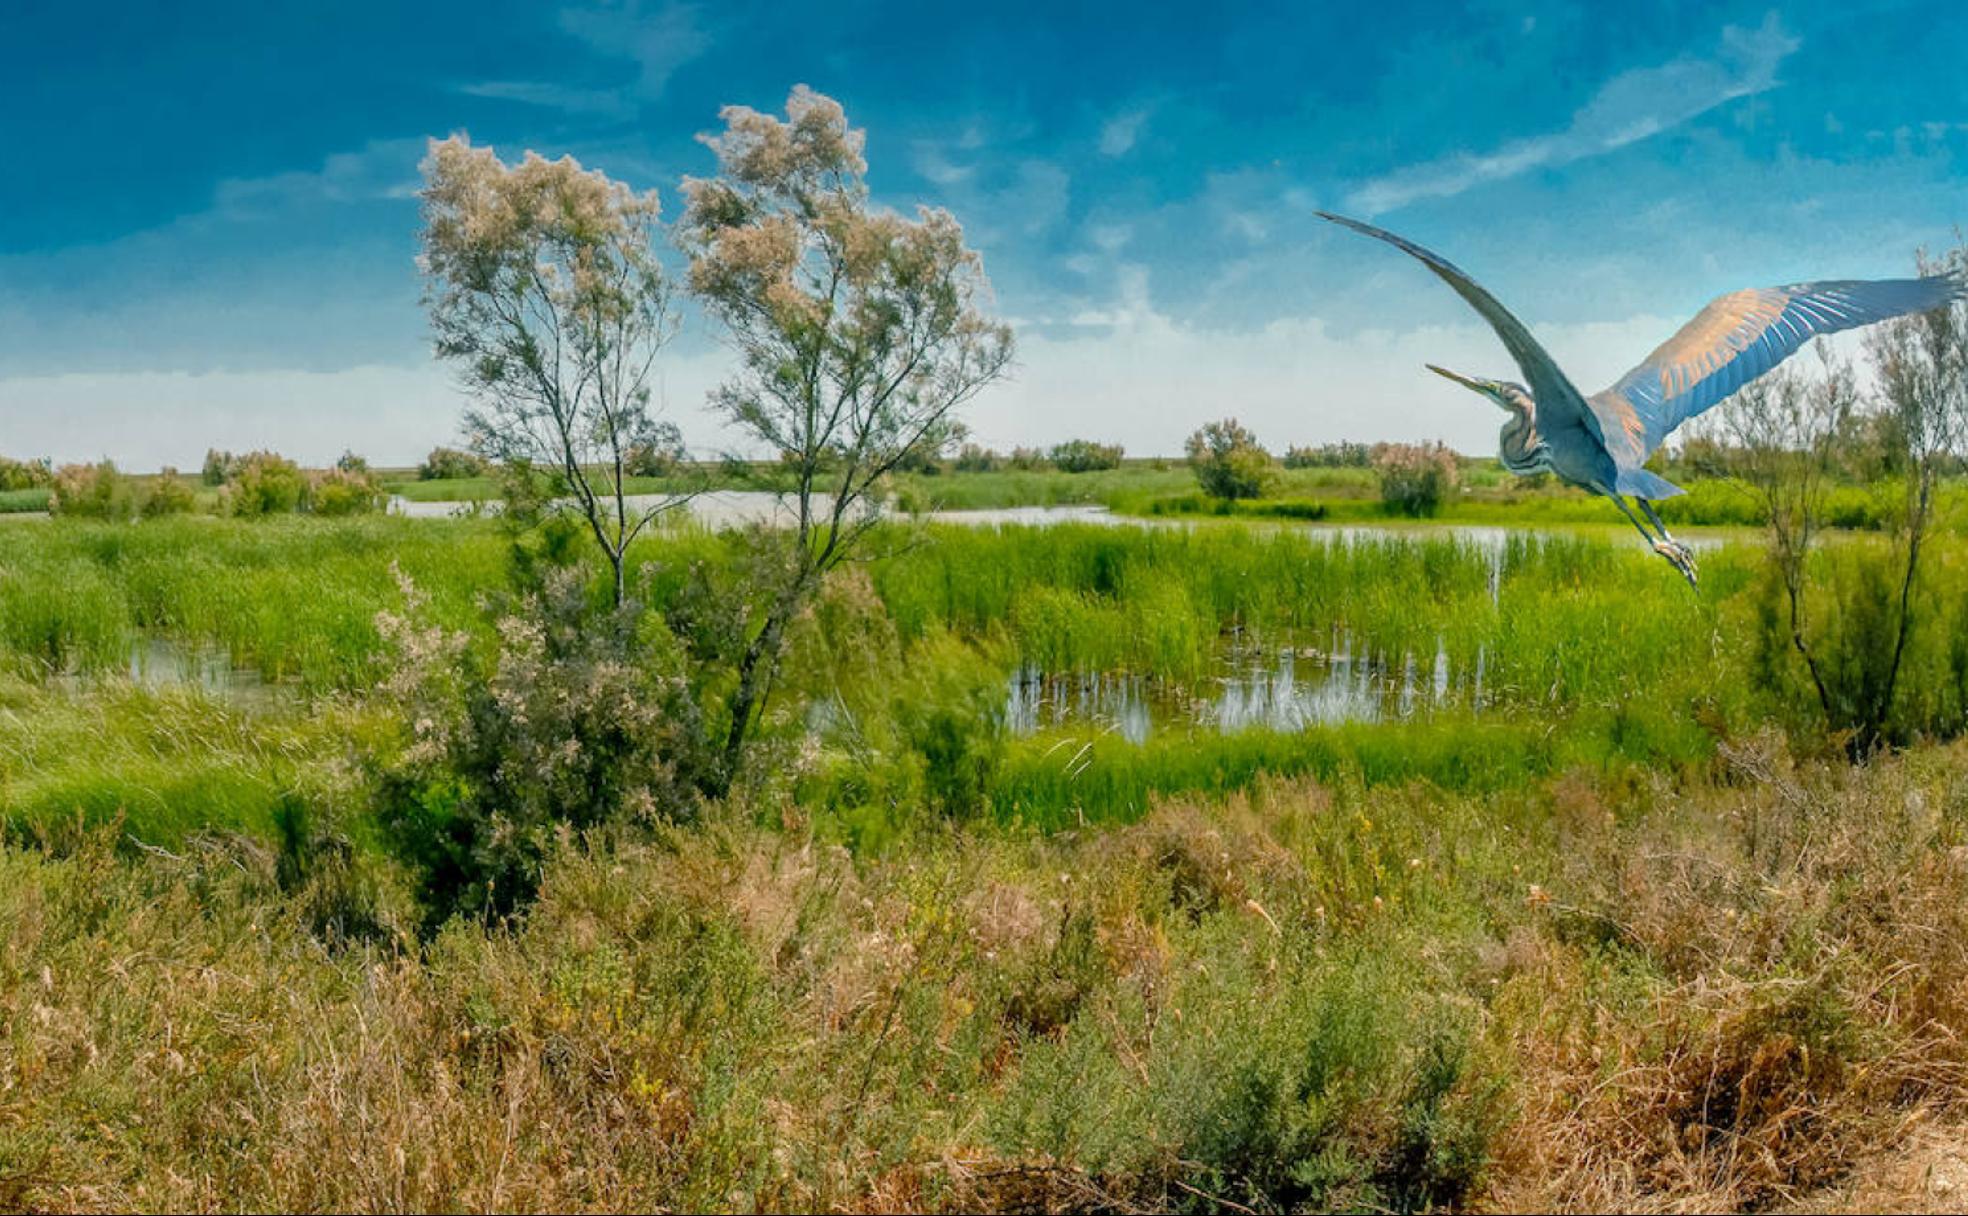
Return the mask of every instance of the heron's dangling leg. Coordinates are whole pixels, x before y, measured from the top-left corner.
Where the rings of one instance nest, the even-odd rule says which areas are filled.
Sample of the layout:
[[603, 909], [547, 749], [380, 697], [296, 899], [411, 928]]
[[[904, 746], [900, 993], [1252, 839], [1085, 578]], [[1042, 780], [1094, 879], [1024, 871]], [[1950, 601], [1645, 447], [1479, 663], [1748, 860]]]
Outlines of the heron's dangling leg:
[[1692, 550], [1671, 536], [1650, 500], [1643, 497], [1636, 497], [1635, 501], [1639, 504], [1648, 519], [1658, 531], [1662, 539], [1678, 551], [1683, 561], [1691, 567], [1695, 564]]
[[1616, 504], [1633, 524], [1651, 548], [1658, 550], [1659, 546], [1659, 540], [1634, 513], [1623, 498], [1617, 494], [1607, 493], [1607, 497]]
[[1685, 550], [1677, 543], [1652, 533], [1621, 496], [1615, 493], [1606, 495], [1615, 502], [1640, 533], [1652, 550], [1670, 562], [1687, 579], [1692, 587], [1696, 584], [1696, 574], [1693, 564], [1685, 555]]

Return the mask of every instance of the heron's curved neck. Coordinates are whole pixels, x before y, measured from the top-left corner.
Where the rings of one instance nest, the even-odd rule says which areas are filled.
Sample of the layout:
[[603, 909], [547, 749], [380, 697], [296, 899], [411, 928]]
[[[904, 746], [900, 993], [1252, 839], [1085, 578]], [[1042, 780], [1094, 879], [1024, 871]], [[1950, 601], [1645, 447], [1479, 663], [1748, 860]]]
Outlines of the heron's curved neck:
[[1529, 475], [1545, 470], [1548, 466], [1548, 448], [1536, 432], [1532, 403], [1528, 399], [1512, 400], [1507, 406], [1513, 416], [1500, 431], [1500, 461], [1508, 471], [1519, 475]]

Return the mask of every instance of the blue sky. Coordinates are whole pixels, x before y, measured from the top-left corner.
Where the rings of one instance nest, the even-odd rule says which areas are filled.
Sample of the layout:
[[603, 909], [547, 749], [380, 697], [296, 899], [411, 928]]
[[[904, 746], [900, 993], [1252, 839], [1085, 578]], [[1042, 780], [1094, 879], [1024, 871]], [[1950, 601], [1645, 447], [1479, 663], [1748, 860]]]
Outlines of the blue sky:
[[[1498, 417], [1419, 367], [1425, 358], [1479, 373], [1508, 374], [1508, 358], [1454, 297], [1405, 258], [1315, 219], [1315, 207], [1371, 217], [1453, 257], [1529, 321], [1588, 391], [1610, 380], [1718, 292], [1808, 278], [1894, 275], [1968, 222], [1968, 7], [1957, 3], [1308, 5], [840, 4], [818, 8], [728, 3], [119, 4], [0, 0], [0, 137], [11, 179], [0, 193], [0, 451], [78, 459], [109, 455], [132, 467], [195, 463], [206, 446], [273, 446], [319, 462], [348, 447], [400, 463], [453, 436], [461, 403], [429, 355], [416, 278], [416, 166], [426, 137], [462, 130], [504, 152], [564, 153], [674, 201], [677, 178], [713, 168], [697, 141], [725, 102], [777, 109], [795, 82], [835, 95], [867, 132], [871, 184], [884, 204], [949, 206], [985, 255], [1001, 312], [1020, 328], [1017, 375], [975, 402], [970, 421], [981, 439], [1003, 447], [1085, 435], [1167, 453], [1204, 417], [1239, 414], [1269, 443], [1440, 436], [1471, 452], [1491, 448]], [[725, 365], [714, 331], [693, 317], [664, 365], [665, 402], [700, 448], [727, 443], [700, 407]]]

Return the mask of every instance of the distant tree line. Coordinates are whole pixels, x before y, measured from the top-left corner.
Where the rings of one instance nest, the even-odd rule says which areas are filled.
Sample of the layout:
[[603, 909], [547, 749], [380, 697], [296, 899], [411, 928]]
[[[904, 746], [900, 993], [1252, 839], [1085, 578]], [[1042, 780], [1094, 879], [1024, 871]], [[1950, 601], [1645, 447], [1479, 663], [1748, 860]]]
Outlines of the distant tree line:
[[[363, 458], [347, 452], [329, 469], [307, 470], [280, 454], [265, 450], [238, 455], [214, 449], [208, 452], [198, 481], [214, 493], [207, 500], [213, 513], [244, 518], [297, 513], [340, 516], [381, 511], [388, 497]], [[195, 482], [169, 465], [150, 477], [127, 474], [108, 459], [49, 468], [47, 461], [31, 462], [21, 467], [47, 471], [22, 488], [48, 488], [50, 511], [59, 516], [105, 520], [124, 520], [194, 513], [202, 507]]]
[[1366, 468], [1372, 465], [1375, 446], [1354, 442], [1343, 441], [1315, 446], [1293, 446], [1288, 448], [1282, 462], [1287, 469], [1314, 468]]
[[0, 492], [11, 492], [51, 488], [54, 480], [54, 472], [49, 459], [21, 460], [0, 456]]

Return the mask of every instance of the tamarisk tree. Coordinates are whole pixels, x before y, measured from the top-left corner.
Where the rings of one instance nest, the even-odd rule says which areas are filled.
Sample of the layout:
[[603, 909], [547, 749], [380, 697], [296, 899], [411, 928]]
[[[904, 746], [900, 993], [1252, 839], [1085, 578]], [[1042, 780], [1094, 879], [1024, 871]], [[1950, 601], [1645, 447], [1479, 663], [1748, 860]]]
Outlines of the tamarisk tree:
[[436, 352], [455, 367], [473, 401], [464, 425], [474, 448], [523, 471], [548, 471], [560, 482], [611, 566], [615, 604], [625, 599], [624, 558], [629, 545], [656, 515], [684, 500], [670, 495], [653, 506], [632, 504], [624, 483], [638, 452], [679, 448], [677, 428], [650, 415], [650, 379], [655, 357], [674, 331], [670, 285], [653, 250], [660, 207], [655, 192], [639, 193], [567, 158], [551, 161], [529, 151], [516, 166], [458, 136], [431, 142], [424, 162], [422, 268], [426, 278], [425, 302], [436, 334]]
[[794, 479], [791, 547], [739, 657], [722, 768], [728, 783], [778, 663], [785, 629], [828, 571], [849, 556], [879, 515], [881, 479], [916, 458], [937, 456], [959, 433], [955, 410], [1006, 370], [1013, 350], [1010, 329], [985, 315], [989, 287], [979, 255], [965, 245], [960, 225], [947, 211], [921, 206], [912, 218], [872, 206], [865, 182], [864, 133], [850, 128], [839, 103], [800, 85], [790, 94], [784, 119], [741, 106], [723, 109], [723, 132], [703, 138], [719, 159], [719, 176], [684, 181], [686, 205], [677, 236], [691, 258], [689, 288], [729, 333], [739, 368], [712, 396], [713, 407], [749, 437], [784, 455]]

